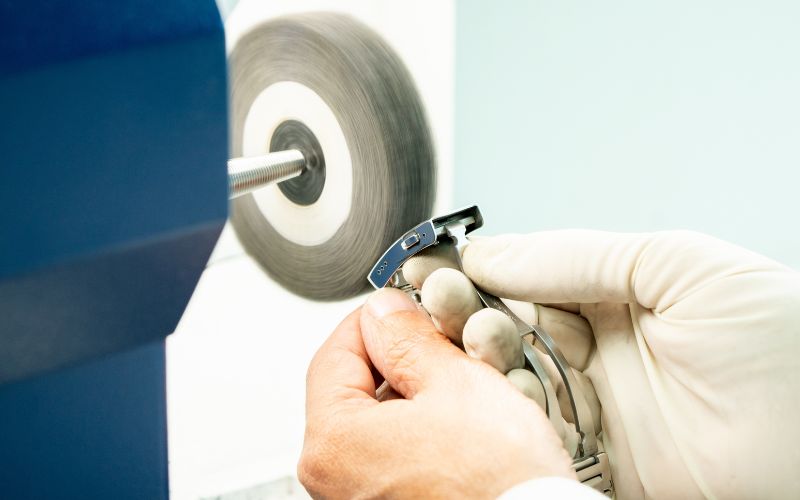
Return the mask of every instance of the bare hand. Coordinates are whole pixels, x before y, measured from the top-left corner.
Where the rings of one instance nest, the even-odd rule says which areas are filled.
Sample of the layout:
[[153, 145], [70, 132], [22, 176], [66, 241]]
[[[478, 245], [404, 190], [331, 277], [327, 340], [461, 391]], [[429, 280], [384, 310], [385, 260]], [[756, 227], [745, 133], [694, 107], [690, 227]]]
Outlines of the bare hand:
[[[501, 373], [484, 363], [466, 356], [435, 328], [428, 316], [400, 291], [386, 289], [373, 294], [364, 307], [349, 315], [320, 349], [309, 367], [307, 382], [307, 422], [304, 446], [297, 476], [313, 497], [494, 497], [518, 483], [541, 476], [574, 477], [570, 458], [539, 405], [522, 395]], [[393, 389], [380, 395], [376, 392], [384, 378]]]

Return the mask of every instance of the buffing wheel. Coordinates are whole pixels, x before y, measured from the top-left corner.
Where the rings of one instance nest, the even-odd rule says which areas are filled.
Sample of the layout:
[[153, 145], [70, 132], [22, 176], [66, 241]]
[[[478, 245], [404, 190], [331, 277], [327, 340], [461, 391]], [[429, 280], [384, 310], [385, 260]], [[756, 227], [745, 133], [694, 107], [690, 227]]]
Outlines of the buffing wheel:
[[254, 156], [277, 150], [299, 149], [307, 160], [306, 170], [298, 177], [233, 200], [231, 220], [244, 247], [275, 280], [296, 293], [315, 299], [330, 300], [356, 295], [367, 287], [366, 275], [383, 250], [412, 225], [430, 216], [435, 195], [435, 166], [434, 151], [423, 107], [408, 71], [387, 43], [369, 28], [347, 16], [327, 13], [291, 15], [261, 24], [240, 39], [229, 58], [232, 111], [232, 152], [234, 156]]

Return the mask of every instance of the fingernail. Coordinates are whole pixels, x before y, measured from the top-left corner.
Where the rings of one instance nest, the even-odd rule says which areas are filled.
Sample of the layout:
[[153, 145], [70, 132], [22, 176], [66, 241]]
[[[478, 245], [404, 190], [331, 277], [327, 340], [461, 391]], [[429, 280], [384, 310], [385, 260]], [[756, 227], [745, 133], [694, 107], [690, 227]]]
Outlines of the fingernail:
[[398, 290], [389, 288], [385, 288], [374, 292], [368, 299], [364, 307], [369, 314], [378, 319], [382, 318], [395, 312], [404, 311], [416, 311], [417, 307], [413, 300], [404, 293]]

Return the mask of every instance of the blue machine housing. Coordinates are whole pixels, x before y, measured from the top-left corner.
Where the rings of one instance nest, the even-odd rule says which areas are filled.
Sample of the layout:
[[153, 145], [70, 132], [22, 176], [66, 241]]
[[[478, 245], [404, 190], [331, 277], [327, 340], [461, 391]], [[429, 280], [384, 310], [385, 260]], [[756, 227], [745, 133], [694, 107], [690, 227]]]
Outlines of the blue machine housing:
[[174, 330], [227, 216], [227, 95], [224, 32], [214, 0], [80, 0], [52, 0], [28, 2], [0, 1], [0, 152], [0, 369], [1, 383], [166, 336]]
[[214, 0], [37, 0], [26, 2], [0, 0], [0, 240], [0, 496], [11, 498], [160, 498], [167, 497], [164, 338], [175, 329], [227, 217], [227, 182], [228, 128], [225, 39], [220, 16]]

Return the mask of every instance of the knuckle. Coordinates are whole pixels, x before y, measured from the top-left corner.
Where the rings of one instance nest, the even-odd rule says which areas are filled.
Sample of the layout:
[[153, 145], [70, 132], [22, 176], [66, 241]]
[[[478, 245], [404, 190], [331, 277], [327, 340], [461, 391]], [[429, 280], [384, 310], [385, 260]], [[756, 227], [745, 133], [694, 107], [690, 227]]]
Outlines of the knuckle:
[[317, 485], [319, 482], [319, 478], [324, 475], [321, 470], [321, 463], [313, 453], [309, 453], [306, 449], [304, 449], [298, 462], [297, 469], [297, 477], [300, 483], [310, 492], [318, 490]]
[[297, 476], [299, 481], [309, 492], [320, 491], [320, 486], [326, 484], [331, 474], [330, 466], [337, 462], [329, 458], [336, 458], [338, 445], [346, 438], [341, 435], [336, 426], [322, 425], [317, 424], [307, 428], [303, 448], [297, 466]]

